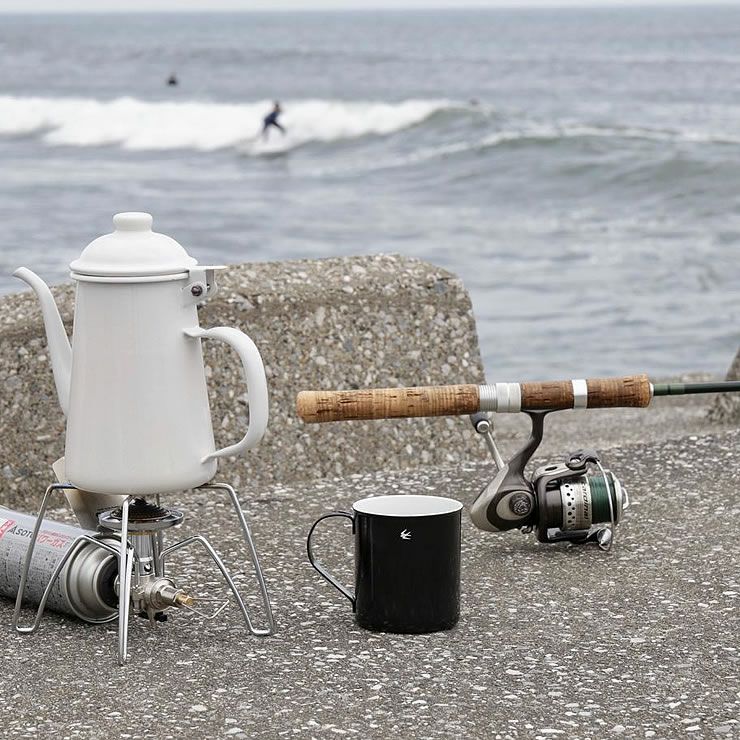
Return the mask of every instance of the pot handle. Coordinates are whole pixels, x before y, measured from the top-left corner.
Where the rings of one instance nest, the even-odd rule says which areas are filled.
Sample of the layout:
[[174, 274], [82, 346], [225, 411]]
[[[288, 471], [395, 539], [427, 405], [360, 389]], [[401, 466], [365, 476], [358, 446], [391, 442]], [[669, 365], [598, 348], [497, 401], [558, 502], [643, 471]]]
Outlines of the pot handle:
[[193, 338], [211, 338], [221, 340], [233, 348], [241, 359], [248, 391], [249, 424], [245, 436], [238, 442], [209, 454], [202, 459], [202, 464], [213, 458], [235, 456], [258, 445], [266, 430], [269, 415], [267, 383], [262, 359], [258, 349], [252, 340], [241, 331], [230, 327], [215, 327], [207, 329], [195, 327], [183, 331], [187, 336]]

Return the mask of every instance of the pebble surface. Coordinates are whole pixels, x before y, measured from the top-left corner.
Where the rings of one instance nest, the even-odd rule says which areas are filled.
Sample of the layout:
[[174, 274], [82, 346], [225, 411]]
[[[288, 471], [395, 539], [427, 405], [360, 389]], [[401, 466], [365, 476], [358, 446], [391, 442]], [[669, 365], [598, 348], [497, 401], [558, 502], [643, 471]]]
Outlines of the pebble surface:
[[[272, 638], [251, 638], [232, 608], [210, 623], [178, 612], [154, 631], [141, 619], [132, 618], [129, 665], [120, 669], [114, 661], [115, 632], [50, 614], [37, 635], [16, 637], [10, 630], [11, 603], [0, 602], [0, 697], [0, 725], [3, 737], [102, 738], [293, 738], [610, 738], [740, 737], [740, 541], [737, 523], [740, 517], [739, 431], [731, 431], [613, 447], [606, 455], [633, 500], [612, 551], [540, 545], [519, 531], [497, 535], [477, 530], [463, 517], [462, 615], [457, 629], [418, 637], [370, 633], [355, 627], [349, 604], [311, 569], [305, 557], [305, 536], [312, 521], [327, 510], [347, 508], [362, 496], [393, 492], [450, 495], [469, 505], [492, 474], [491, 464], [476, 461], [403, 472], [371, 473], [296, 485], [244, 487], [242, 494], [271, 591], [278, 630]], [[225, 502], [199, 494], [183, 503], [188, 517], [176, 534], [183, 537], [199, 524], [235, 568], [257, 614], [256, 587], [246, 568]], [[315, 542], [325, 564], [347, 582], [351, 581], [351, 540], [341, 526], [328, 521]], [[197, 551], [185, 552], [172, 563], [177, 583], [198, 592], [218, 592], [218, 579]]]

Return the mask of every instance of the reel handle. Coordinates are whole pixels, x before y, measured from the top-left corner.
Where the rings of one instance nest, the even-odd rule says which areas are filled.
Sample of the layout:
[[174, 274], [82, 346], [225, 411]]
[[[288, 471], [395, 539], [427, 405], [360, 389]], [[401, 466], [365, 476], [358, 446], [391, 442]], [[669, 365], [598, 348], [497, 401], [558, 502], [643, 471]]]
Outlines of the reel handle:
[[313, 423], [347, 420], [363, 420], [472, 414], [481, 411], [509, 412], [579, 408], [626, 407], [644, 407], [649, 405], [653, 389], [645, 374], [618, 378], [515, 383], [501, 383], [483, 386], [468, 384], [437, 386], [329, 391], [301, 391], [297, 397], [297, 413], [304, 422]]

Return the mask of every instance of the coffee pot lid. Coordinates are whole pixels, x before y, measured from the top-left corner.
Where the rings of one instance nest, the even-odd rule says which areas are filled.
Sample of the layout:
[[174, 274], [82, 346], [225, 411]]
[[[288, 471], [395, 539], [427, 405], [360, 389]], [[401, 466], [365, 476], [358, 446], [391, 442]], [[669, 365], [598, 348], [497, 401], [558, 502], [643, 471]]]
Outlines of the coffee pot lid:
[[69, 264], [73, 273], [99, 277], [139, 277], [171, 275], [186, 272], [197, 264], [197, 260], [189, 256], [183, 247], [175, 240], [165, 235], [152, 231], [153, 218], [150, 214], [137, 212], [117, 213], [113, 218], [114, 231], [96, 239], [85, 248], [79, 258]]

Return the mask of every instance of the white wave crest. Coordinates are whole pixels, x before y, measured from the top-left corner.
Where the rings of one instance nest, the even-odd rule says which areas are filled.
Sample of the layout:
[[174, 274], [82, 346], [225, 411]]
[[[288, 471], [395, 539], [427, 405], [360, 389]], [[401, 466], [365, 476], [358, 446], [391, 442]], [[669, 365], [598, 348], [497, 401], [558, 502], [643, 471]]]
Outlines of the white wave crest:
[[554, 124], [528, 124], [517, 130], [496, 132], [484, 138], [477, 146], [481, 148], [493, 147], [515, 141], [555, 141], [569, 139], [603, 138], [610, 139], [638, 139], [662, 142], [680, 142], [708, 144], [740, 144], [740, 137], [726, 132], [699, 131], [694, 129], [664, 129], [634, 126], [617, 126], [593, 125], [565, 122]]
[[285, 101], [281, 122], [287, 132], [285, 136], [273, 129], [265, 140], [260, 134], [263, 118], [271, 109], [271, 100], [238, 104], [199, 102], [148, 102], [126, 97], [108, 101], [79, 98], [52, 98], [0, 96], [0, 135], [40, 135], [47, 144], [86, 147], [112, 145], [128, 150], [193, 149], [206, 152], [233, 146], [248, 154], [282, 152], [310, 142], [329, 142], [371, 135], [387, 135], [420, 124], [436, 112], [457, 107], [452, 101], [413, 99], [395, 103], [318, 100]]

